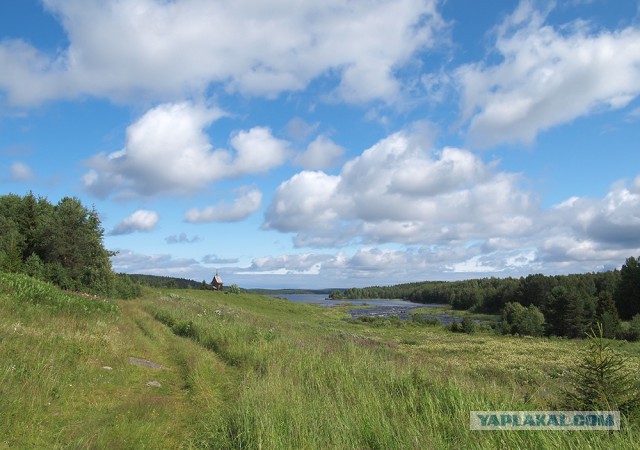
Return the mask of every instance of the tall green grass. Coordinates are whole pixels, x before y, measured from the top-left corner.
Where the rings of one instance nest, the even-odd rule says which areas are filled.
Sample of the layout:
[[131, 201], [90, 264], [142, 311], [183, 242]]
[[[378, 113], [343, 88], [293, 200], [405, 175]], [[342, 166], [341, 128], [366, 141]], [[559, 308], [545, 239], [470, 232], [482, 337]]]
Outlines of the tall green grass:
[[[20, 275], [0, 274], [0, 448], [64, 449], [69, 448], [176, 448], [188, 439], [198, 420], [200, 410], [220, 404], [221, 370], [217, 358], [191, 342], [174, 336], [161, 325], [130, 302], [121, 302], [122, 308], [113, 302], [80, 296], [62, 291], [48, 284]], [[129, 364], [128, 360], [131, 356], [152, 359], [167, 368], [155, 371]], [[146, 382], [156, 380], [162, 384], [162, 388], [148, 387]]]
[[[552, 365], [548, 371], [541, 371], [535, 354], [528, 353], [529, 361], [523, 361], [512, 346], [504, 353], [497, 345], [515, 339], [493, 336], [451, 337], [429, 327], [401, 327], [400, 333], [416, 335], [414, 346], [399, 344], [406, 338], [390, 329], [371, 329], [368, 336], [361, 334], [362, 326], [342, 323], [333, 311], [305, 308], [291, 308], [291, 304], [265, 300], [258, 297], [217, 295], [214, 299], [168, 298], [147, 305], [152, 314], [175, 332], [197, 342], [204, 348], [214, 352], [237, 373], [232, 398], [221, 410], [212, 411], [210, 424], [199, 431], [199, 444], [217, 448], [589, 448], [634, 448], [638, 443], [638, 432], [631, 426], [621, 433], [583, 432], [480, 432], [469, 430], [469, 412], [475, 410], [521, 410], [550, 409], [554, 406], [548, 396], [531, 394], [547, 381], [550, 389], [559, 382], [551, 376], [560, 369]], [[492, 350], [497, 357], [520, 365], [520, 371], [513, 371], [509, 363], [496, 367], [483, 366], [474, 356], [484, 347]], [[430, 348], [421, 348], [423, 340], [446, 341], [447, 348], [436, 349], [438, 357], [429, 361]], [[573, 350], [576, 343], [563, 341], [548, 343], [553, 353]], [[444, 362], [448, 356], [470, 366], [459, 371]], [[535, 343], [541, 356], [545, 342], [522, 340], [525, 347]], [[490, 380], [491, 369], [503, 386]], [[526, 381], [530, 386], [518, 389]]]
[[[640, 448], [638, 424], [628, 422], [622, 432], [484, 432], [468, 430], [470, 410], [530, 410], [555, 409], [567, 372], [585, 343], [560, 339], [527, 339], [483, 333], [468, 335], [446, 332], [444, 327], [392, 321], [384, 326], [344, 321], [348, 316], [342, 308], [324, 308], [246, 294], [232, 295], [219, 292], [147, 290], [145, 298], [114, 303], [70, 294], [26, 277], [0, 274], [0, 448], [179, 448], [352, 449], [385, 448]], [[635, 370], [640, 370], [638, 344], [616, 343], [616, 349], [628, 355]], [[156, 370], [129, 364], [129, 357], [148, 359], [164, 366]], [[160, 388], [146, 386], [151, 379], [160, 382]]]
[[115, 313], [118, 309], [114, 303], [97, 297], [64, 292], [50, 283], [40, 281], [23, 274], [9, 274], [0, 272], [0, 294], [13, 300], [9, 303], [5, 303], [5, 307], [11, 307], [17, 310], [24, 310], [31, 306], [38, 306], [50, 313], [54, 312], [75, 313], [81, 315], [89, 313]]

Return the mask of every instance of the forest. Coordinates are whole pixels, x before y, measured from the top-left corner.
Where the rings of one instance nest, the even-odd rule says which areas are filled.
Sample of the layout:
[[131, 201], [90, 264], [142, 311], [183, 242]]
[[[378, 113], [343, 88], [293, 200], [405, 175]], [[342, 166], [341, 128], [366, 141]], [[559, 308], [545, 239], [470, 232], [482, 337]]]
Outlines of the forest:
[[104, 248], [103, 241], [104, 232], [97, 212], [84, 206], [78, 198], [64, 197], [55, 206], [45, 198], [30, 193], [24, 196], [12, 194], [0, 196], [0, 272], [24, 273], [40, 280], [50, 282], [66, 290], [82, 292], [118, 298], [131, 298], [140, 295], [140, 285], [124, 274], [116, 274], [112, 271], [110, 259], [115, 253]]
[[[458, 281], [433, 281], [350, 289], [332, 292], [331, 297], [335, 299], [355, 299], [398, 298], [422, 304], [449, 304], [455, 309], [484, 313], [501, 313], [503, 317], [503, 331], [522, 334], [563, 336], [571, 338], [582, 338], [598, 323], [602, 323], [606, 337], [635, 341], [640, 339], [640, 264], [637, 257], [628, 257], [620, 270], [593, 273], [549, 276], [541, 274], [534, 274], [519, 278], [489, 278]], [[525, 324], [541, 314], [545, 320], [541, 327], [533, 327], [541, 331], [531, 332]], [[528, 332], [522, 333], [526, 327]]]

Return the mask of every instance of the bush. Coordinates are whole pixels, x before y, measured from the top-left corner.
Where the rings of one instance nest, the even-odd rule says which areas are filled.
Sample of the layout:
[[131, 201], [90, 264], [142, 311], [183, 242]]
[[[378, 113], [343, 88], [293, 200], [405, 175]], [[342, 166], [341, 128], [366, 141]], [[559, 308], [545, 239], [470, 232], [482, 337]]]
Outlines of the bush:
[[424, 315], [418, 314], [412, 314], [411, 317], [412, 322], [422, 325], [431, 326], [436, 326], [441, 324], [441, 322], [439, 318], [435, 317], [429, 317]]
[[623, 322], [617, 329], [615, 337], [616, 339], [625, 340], [632, 342], [640, 341], [640, 314], [638, 314], [633, 317], [631, 321], [627, 323]]
[[468, 334], [472, 334], [475, 330], [475, 324], [473, 320], [470, 316], [466, 316], [462, 319], [461, 326], [461, 331]]
[[113, 293], [114, 297], [122, 299], [130, 299], [142, 296], [142, 288], [140, 284], [133, 281], [133, 280], [129, 275], [125, 274], [118, 274], [115, 280], [113, 287]]
[[233, 284], [228, 288], [228, 292], [232, 294], [240, 294], [240, 289], [237, 284]]

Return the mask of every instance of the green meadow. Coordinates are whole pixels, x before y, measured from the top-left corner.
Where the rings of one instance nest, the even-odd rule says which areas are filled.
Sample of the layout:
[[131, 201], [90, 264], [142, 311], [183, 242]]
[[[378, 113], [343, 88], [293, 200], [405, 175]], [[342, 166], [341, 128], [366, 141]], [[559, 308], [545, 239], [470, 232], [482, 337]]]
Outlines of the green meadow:
[[[0, 448], [134, 448], [349, 449], [572, 448], [640, 448], [640, 424], [636, 417], [624, 418], [621, 432], [585, 431], [470, 431], [469, 412], [475, 410], [561, 410], [562, 389], [566, 386], [568, 373], [587, 344], [582, 340], [500, 336], [487, 329], [472, 334], [452, 333], [443, 326], [406, 321], [348, 322], [345, 306], [327, 307], [294, 303], [256, 295], [193, 290], [147, 289], [139, 299], [115, 301], [75, 295], [25, 276], [0, 274]], [[626, 358], [630, 371], [640, 369], [640, 344], [612, 340], [611, 345]]]

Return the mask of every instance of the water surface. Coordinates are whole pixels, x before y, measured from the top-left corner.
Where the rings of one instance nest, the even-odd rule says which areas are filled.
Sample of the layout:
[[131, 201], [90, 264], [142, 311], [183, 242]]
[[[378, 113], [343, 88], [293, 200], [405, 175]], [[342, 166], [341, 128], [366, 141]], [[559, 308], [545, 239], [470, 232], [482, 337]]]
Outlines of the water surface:
[[358, 308], [350, 309], [349, 312], [353, 318], [364, 316], [381, 317], [386, 317], [397, 316], [402, 319], [408, 319], [410, 311], [417, 308], [430, 308], [442, 306], [435, 304], [424, 304], [416, 303], [399, 299], [352, 299], [333, 300], [327, 299], [327, 294], [282, 294], [280, 295], [272, 295], [271, 297], [281, 298], [298, 303], [307, 303], [316, 304], [324, 306], [335, 306], [347, 303], [354, 306], [369, 306], [365, 308]]

